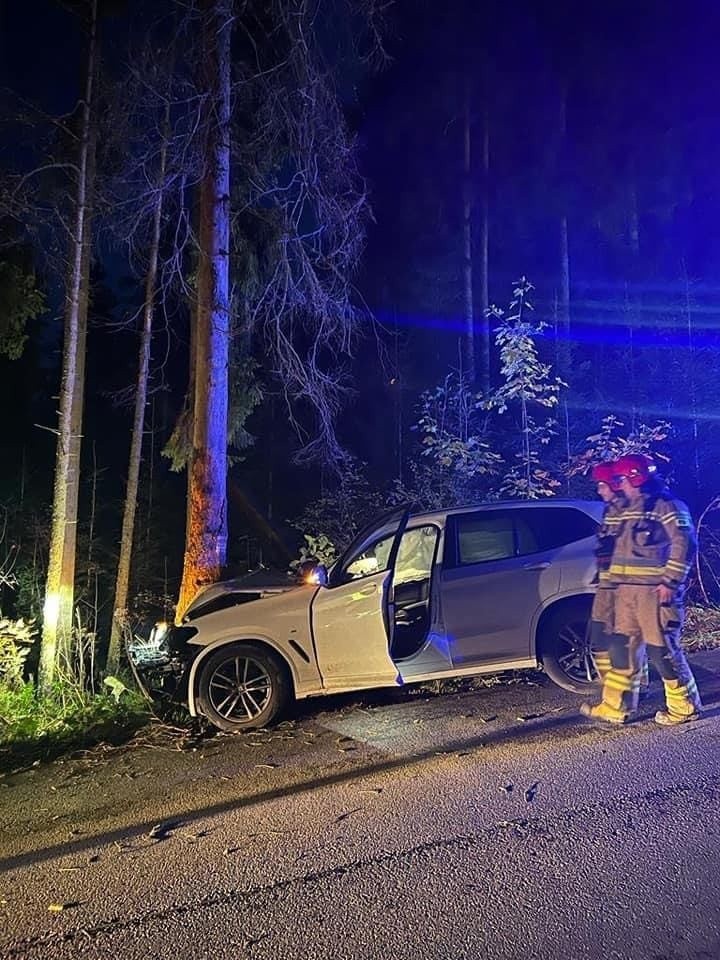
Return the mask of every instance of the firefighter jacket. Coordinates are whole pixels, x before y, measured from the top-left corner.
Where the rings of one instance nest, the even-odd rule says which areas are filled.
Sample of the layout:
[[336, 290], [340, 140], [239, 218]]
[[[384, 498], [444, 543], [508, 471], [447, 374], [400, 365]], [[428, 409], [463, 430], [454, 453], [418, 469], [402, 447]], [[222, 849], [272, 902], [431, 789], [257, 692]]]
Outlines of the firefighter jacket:
[[683, 502], [675, 499], [666, 491], [658, 495], [644, 495], [642, 499], [629, 504], [622, 512], [609, 569], [609, 580], [615, 584], [658, 585], [663, 584], [676, 591], [684, 586], [695, 555], [696, 538], [689, 510]]
[[621, 496], [615, 498], [607, 503], [604, 511], [602, 520], [597, 532], [597, 543], [595, 552], [598, 571], [598, 589], [614, 587], [610, 579], [609, 571], [616, 539], [622, 524], [622, 514], [627, 505], [626, 500]]

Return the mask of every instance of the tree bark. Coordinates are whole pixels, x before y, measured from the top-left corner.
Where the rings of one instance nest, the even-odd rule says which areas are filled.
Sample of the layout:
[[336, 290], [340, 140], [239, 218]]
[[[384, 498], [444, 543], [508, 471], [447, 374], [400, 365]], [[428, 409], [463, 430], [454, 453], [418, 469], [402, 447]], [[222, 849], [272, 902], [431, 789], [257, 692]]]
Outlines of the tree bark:
[[84, 367], [85, 330], [82, 319], [83, 283], [83, 266], [89, 263], [89, 209], [92, 187], [91, 135], [97, 52], [97, 0], [92, 0], [91, 7], [87, 70], [81, 116], [75, 220], [66, 294], [66, 310], [52, 517], [39, 669], [40, 688], [47, 690], [54, 680], [61, 657], [68, 659], [71, 647], [74, 594], [75, 541], [77, 518], [77, 493], [72, 491], [78, 483], [80, 432]]
[[106, 662], [106, 672], [112, 673], [117, 671], [120, 661], [122, 635], [127, 619], [127, 604], [141, 463], [147, 399], [159, 254], [168, 145], [170, 101], [168, 97], [165, 111], [164, 126], [164, 137], [160, 149], [158, 181], [154, 203], [151, 242], [148, 267], [146, 277], [142, 328], [139, 349], [137, 382], [127, 480], [113, 612], [110, 642]]
[[487, 314], [490, 302], [489, 287], [489, 234], [490, 204], [489, 200], [490, 180], [490, 120], [489, 97], [489, 73], [486, 53], [484, 66], [482, 152], [482, 181], [480, 235], [480, 275], [479, 279], [481, 316], [480, 325], [480, 353], [481, 357], [480, 384], [483, 393], [488, 397], [491, 387], [491, 337], [490, 320]]
[[473, 210], [471, 176], [471, 136], [470, 91], [469, 77], [465, 74], [464, 121], [463, 127], [464, 139], [463, 162], [463, 280], [464, 324], [462, 358], [463, 362], [463, 375], [469, 384], [474, 384], [477, 376], [475, 353], [472, 244], [472, 214]]
[[638, 403], [637, 352], [635, 344], [635, 330], [640, 321], [642, 305], [640, 289], [640, 225], [637, 186], [633, 163], [629, 174], [627, 204], [627, 222], [629, 257], [629, 290], [626, 282], [626, 309], [628, 316], [629, 365], [631, 421], [631, 430], [635, 430], [638, 422]]
[[194, 347], [195, 379], [193, 403], [192, 448], [188, 473], [188, 510], [183, 574], [176, 616], [179, 621], [200, 586], [218, 579], [226, 562], [227, 536], [227, 443], [229, 324], [229, 298], [230, 84], [230, 43], [233, 0], [203, 0], [203, 53], [207, 94], [205, 103], [206, 165], [200, 188], [199, 254]]
[[567, 90], [563, 88], [560, 97], [558, 165], [561, 210], [559, 220], [559, 288], [558, 309], [559, 329], [558, 362], [561, 376], [565, 378], [569, 373], [572, 353], [570, 335], [571, 331], [570, 312], [570, 261], [567, 204], [567, 185], [564, 181], [566, 164], [564, 160], [566, 148], [567, 132]]

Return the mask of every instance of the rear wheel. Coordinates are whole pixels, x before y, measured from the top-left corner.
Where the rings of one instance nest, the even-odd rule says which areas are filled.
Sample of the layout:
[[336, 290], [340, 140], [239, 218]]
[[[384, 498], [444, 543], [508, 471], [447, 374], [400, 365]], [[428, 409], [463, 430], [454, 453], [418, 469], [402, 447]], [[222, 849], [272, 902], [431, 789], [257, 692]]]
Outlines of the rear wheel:
[[544, 670], [551, 679], [562, 688], [578, 694], [593, 695], [598, 691], [598, 674], [593, 660], [588, 628], [588, 611], [576, 608], [570, 608], [551, 616], [543, 629], [541, 652]]
[[202, 667], [198, 682], [198, 704], [201, 711], [213, 725], [226, 732], [239, 732], [263, 727], [272, 722], [286, 705], [290, 696], [290, 685], [286, 670], [279, 658], [259, 644], [243, 643], [221, 648], [209, 657]]

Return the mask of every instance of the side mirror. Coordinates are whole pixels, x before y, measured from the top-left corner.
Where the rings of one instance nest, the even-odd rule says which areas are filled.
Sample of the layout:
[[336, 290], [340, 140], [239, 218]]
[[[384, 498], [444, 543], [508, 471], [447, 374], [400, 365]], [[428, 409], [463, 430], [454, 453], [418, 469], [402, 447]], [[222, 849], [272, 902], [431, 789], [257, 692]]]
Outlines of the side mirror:
[[318, 562], [313, 572], [311, 582], [316, 583], [322, 586], [327, 586], [328, 582], [328, 571], [326, 565]]
[[327, 585], [328, 579], [328, 572], [325, 565], [315, 560], [309, 560], [303, 562], [298, 569], [298, 581], [304, 584]]

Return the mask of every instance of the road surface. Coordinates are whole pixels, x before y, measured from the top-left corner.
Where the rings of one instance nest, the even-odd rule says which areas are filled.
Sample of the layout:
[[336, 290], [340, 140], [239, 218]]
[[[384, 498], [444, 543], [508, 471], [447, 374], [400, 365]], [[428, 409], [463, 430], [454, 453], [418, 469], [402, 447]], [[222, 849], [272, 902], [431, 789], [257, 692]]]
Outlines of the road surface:
[[99, 748], [77, 757], [0, 777], [0, 958], [75, 958], [259, 960], [405, 958], [415, 960], [555, 960], [714, 960], [720, 956], [720, 653], [705, 653], [693, 658], [707, 710], [700, 721], [675, 729], [661, 729], [650, 720], [662, 697], [657, 681], [638, 721], [625, 728], [601, 728], [577, 717], [578, 700], [533, 673], [503, 685], [443, 694], [403, 690], [303, 704], [297, 719], [257, 734], [192, 741], [168, 729], [154, 728], [121, 748]]

